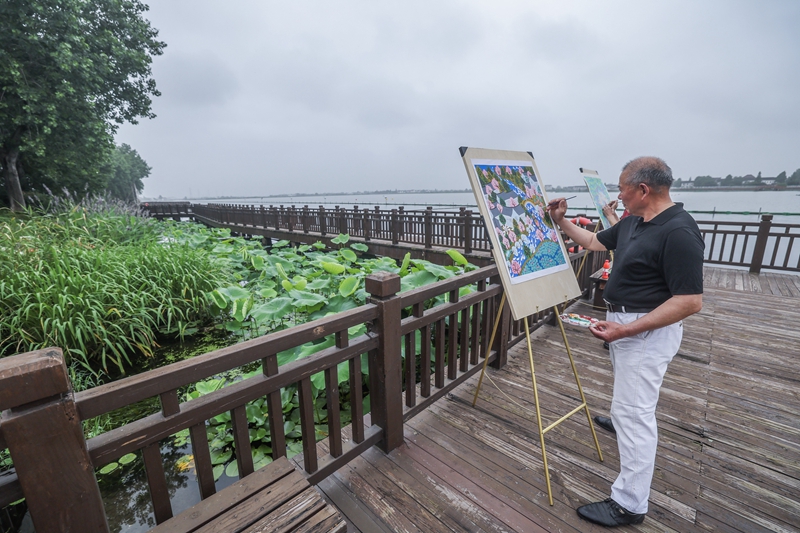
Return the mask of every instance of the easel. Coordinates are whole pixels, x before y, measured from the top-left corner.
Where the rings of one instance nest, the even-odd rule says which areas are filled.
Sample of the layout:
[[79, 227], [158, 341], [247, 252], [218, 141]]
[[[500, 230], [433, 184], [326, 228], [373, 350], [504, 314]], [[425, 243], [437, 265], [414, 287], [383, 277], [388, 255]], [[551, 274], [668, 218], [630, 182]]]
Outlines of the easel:
[[[553, 499], [546, 453], [544, 434], [552, 429], [582, 409], [585, 411], [600, 461], [604, 461], [590, 413], [568, 342], [563, 323], [556, 304], [553, 309], [560, 328], [565, 347], [567, 351], [582, 403], [570, 412], [543, 429], [538, 393], [529, 328], [527, 316], [523, 319], [524, 323], [530, 366], [536, 413], [537, 423], [550, 506], [554, 504]], [[492, 347], [498, 327], [502, 311], [506, 301], [505, 291], [500, 302], [488, 346]], [[475, 408], [489, 358], [487, 353], [483, 366], [472, 404]]]

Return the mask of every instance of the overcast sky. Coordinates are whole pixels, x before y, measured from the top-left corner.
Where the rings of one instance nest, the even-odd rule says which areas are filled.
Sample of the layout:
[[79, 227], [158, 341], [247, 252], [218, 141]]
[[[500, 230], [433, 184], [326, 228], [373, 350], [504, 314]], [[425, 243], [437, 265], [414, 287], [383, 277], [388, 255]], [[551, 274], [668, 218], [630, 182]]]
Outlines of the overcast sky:
[[800, 166], [800, 2], [795, 0], [643, 1], [377, 1], [152, 0], [146, 16], [168, 47], [153, 63], [153, 74], [162, 96], [152, 102], [157, 118], [121, 127], [116, 142], [131, 144], [153, 169], [145, 184], [144, 196], [184, 197], [429, 188], [469, 188], [469, 184], [458, 146], [532, 151], [546, 185], [581, 184], [578, 167], [596, 169], [607, 182], [616, 182], [621, 165], [635, 156], [656, 155], [665, 159], [677, 177], [791, 173]]

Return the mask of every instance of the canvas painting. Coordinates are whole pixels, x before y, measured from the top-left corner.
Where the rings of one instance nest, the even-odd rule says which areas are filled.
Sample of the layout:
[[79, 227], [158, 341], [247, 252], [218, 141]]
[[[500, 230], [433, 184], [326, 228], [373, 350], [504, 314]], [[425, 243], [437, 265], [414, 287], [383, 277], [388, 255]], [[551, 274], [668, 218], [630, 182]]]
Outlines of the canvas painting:
[[599, 177], [598, 172], [591, 170], [581, 169], [582, 174], [593, 202], [596, 208], [604, 229], [610, 228], [611, 224], [606, 216], [603, 212], [603, 208], [611, 201], [609, 193], [605, 185]]
[[547, 201], [532, 163], [524, 161], [474, 159], [472, 164], [480, 184], [484, 202], [491, 217], [492, 229], [496, 234], [505, 262], [503, 268], [507, 269], [512, 284], [547, 275], [553, 272], [570, 268], [560, 243], [558, 233], [546, 210]]
[[570, 260], [560, 234], [546, 211], [547, 199], [545, 188], [531, 152], [462, 147], [460, 151], [491, 248], [491, 252], [513, 317], [518, 320], [577, 297], [581, 294]]

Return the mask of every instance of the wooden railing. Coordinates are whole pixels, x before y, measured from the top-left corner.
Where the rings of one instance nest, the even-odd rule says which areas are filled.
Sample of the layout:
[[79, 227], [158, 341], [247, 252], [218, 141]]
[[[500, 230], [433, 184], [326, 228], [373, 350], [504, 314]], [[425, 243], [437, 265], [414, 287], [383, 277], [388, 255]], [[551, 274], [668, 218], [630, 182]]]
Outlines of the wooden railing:
[[428, 249], [434, 246], [462, 249], [467, 253], [474, 251], [489, 251], [490, 247], [481, 216], [463, 207], [458, 211], [435, 211], [431, 208], [413, 211], [406, 210], [402, 207], [388, 210], [376, 206], [371, 209], [363, 209], [355, 206], [351, 209], [337, 206], [333, 209], [289, 206], [256, 206], [208, 204], [192, 206], [192, 216], [231, 225], [326, 235], [345, 233], [368, 241], [374, 240], [421, 245]]
[[189, 202], [147, 202], [140, 204], [140, 208], [149, 216], [160, 218], [172, 218], [177, 220], [184, 218], [192, 217], [192, 204]]
[[800, 224], [773, 223], [773, 215], [761, 215], [761, 222], [698, 222], [706, 244], [705, 263], [746, 267], [753, 273], [758, 273], [763, 268], [796, 272], [800, 271]]
[[[318, 234], [322, 236], [346, 233], [366, 241], [383, 241], [389, 243], [418, 245], [425, 248], [442, 247], [458, 249], [466, 253], [490, 251], [490, 244], [481, 215], [463, 207], [458, 211], [406, 210], [402, 207], [388, 210], [376, 206], [371, 209], [337, 207], [333, 209], [289, 206], [267, 206], [208, 204], [166, 204], [157, 207], [151, 206], [151, 215], [161, 217], [190, 217], [241, 228], [245, 233], [247, 228], [261, 228], [289, 232]], [[762, 215], [760, 221], [736, 222], [697, 221], [706, 245], [705, 263], [748, 268], [754, 274], [766, 269], [800, 272], [800, 224], [774, 223], [772, 215]]]
[[[188, 428], [201, 498], [205, 499], [216, 491], [206, 430], [207, 420], [229, 412], [240, 478], [254, 471], [245, 405], [261, 397], [266, 401], [273, 459], [287, 454], [280, 390], [295, 383], [299, 393], [304, 470], [310, 483], [317, 483], [374, 444], [387, 451], [403, 443], [403, 423], [479, 370], [486, 356], [495, 367], [505, 365], [508, 348], [524, 338], [520, 321], [513, 321], [507, 305], [503, 307], [494, 346], [487, 345], [502, 291], [495, 265], [400, 294], [400, 277], [382, 271], [366, 278], [367, 305], [72, 395], [60, 350], [55, 348], [0, 359], [0, 410], [6, 410], [0, 423], [0, 449], [9, 448], [16, 469], [0, 476], [0, 509], [24, 496], [38, 531], [108, 531], [93, 471], [132, 452], [143, 459], [155, 520], [159, 524], [173, 515], [159, 442]], [[84, 442], [80, 423], [156, 396], [161, 410]], [[261, 373], [195, 399], [182, 401], [183, 392], [194, 383], [253, 362], [260, 363]], [[324, 371], [328, 414], [327, 454], [319, 458], [315, 441], [311, 376]], [[350, 365], [351, 440], [343, 439], [340, 421], [337, 369], [340, 364]], [[310, 356], [279, 367], [276, 354], [325, 337], [335, 339], [334, 345]], [[370, 424], [365, 423], [361, 394], [361, 354], [369, 359]], [[368, 333], [349, 340], [348, 328], [366, 324]], [[534, 329], [545, 323], [549, 313], [543, 312], [528, 318]], [[603, 255], [591, 252], [586, 262], [595, 266], [602, 263]], [[570, 256], [575, 269], [583, 257], [583, 252]], [[588, 273], [580, 276], [583, 289], [589, 289]], [[63, 486], [74, 496], [62, 498]], [[66, 460], [72, 467], [60, 468]]]

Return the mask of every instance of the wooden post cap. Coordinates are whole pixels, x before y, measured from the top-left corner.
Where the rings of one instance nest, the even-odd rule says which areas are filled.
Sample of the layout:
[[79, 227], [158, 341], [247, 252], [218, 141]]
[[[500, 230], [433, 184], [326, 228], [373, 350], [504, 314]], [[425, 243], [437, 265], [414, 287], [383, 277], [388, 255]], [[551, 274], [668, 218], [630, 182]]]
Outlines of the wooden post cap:
[[381, 271], [368, 275], [365, 280], [365, 290], [371, 295], [380, 298], [386, 298], [394, 295], [399, 292], [401, 287], [400, 276], [396, 274], [384, 271]]
[[0, 359], [0, 411], [14, 408], [43, 399], [68, 392], [71, 388], [62, 352], [60, 348], [49, 348], [7, 357]]

